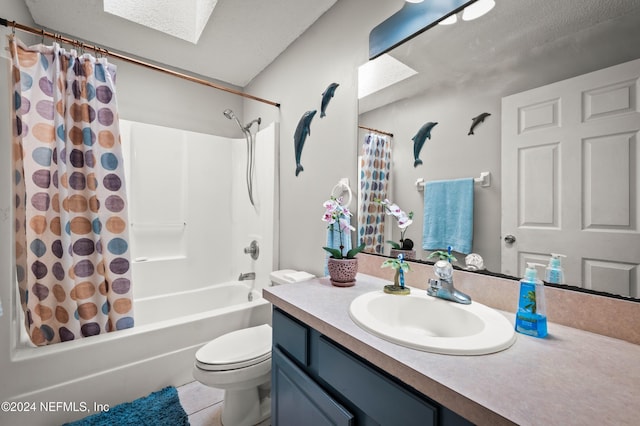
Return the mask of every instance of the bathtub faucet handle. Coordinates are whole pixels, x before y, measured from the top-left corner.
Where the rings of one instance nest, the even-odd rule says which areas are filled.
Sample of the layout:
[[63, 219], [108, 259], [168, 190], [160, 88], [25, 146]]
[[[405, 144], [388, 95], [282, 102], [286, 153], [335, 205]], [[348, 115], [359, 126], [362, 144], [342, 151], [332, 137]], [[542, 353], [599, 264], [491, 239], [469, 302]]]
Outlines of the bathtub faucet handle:
[[244, 253], [246, 254], [250, 254], [253, 260], [257, 260], [259, 256], [259, 246], [257, 241], [253, 240], [250, 245], [249, 247], [244, 248]]

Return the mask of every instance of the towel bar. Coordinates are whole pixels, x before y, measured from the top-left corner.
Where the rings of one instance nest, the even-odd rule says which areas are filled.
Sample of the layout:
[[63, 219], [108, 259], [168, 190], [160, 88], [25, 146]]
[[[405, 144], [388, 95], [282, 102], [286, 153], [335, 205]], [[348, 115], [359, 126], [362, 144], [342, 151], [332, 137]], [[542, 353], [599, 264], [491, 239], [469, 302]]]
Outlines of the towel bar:
[[[491, 184], [491, 172], [481, 172], [480, 177], [474, 178], [474, 182], [482, 187], [489, 187]], [[419, 191], [424, 191], [425, 183], [424, 178], [418, 178], [415, 183], [416, 189]]]

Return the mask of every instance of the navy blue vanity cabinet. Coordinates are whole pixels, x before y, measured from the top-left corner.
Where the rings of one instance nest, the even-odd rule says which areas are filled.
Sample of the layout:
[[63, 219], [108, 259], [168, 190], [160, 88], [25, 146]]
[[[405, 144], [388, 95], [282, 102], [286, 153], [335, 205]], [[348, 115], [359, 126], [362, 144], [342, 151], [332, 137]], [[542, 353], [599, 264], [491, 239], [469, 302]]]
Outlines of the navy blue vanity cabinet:
[[274, 308], [273, 321], [272, 380], [272, 388], [271, 401], [272, 405], [271, 420], [272, 425], [287, 426], [313, 426], [330, 425], [347, 426], [354, 425], [354, 416], [310, 378], [305, 369], [309, 364], [309, 328]]
[[273, 310], [272, 404], [272, 422], [273, 426], [294, 425], [350, 425], [367, 426], [371, 425], [468, 426], [472, 423], [403, 384], [307, 325], [290, 316], [278, 308]]

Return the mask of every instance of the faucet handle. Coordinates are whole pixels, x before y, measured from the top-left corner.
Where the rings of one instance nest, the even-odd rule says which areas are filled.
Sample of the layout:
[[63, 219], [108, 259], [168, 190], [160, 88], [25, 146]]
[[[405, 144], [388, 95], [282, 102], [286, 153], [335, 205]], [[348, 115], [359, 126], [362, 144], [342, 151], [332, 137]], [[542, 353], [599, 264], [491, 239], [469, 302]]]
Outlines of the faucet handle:
[[250, 245], [249, 247], [244, 248], [244, 253], [246, 254], [250, 254], [250, 255], [253, 260], [257, 260], [259, 256], [259, 246], [257, 241], [253, 240]]

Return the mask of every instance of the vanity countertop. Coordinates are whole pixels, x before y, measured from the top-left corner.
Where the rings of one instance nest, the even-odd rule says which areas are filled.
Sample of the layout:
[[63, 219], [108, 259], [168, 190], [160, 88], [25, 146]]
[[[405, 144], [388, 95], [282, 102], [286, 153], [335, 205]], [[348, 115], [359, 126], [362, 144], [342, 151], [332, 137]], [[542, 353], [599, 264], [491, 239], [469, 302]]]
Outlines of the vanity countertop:
[[[552, 323], [548, 325], [549, 337], [541, 339], [519, 334], [513, 346], [505, 351], [481, 356], [454, 356], [429, 353], [403, 347], [386, 341], [363, 330], [352, 321], [348, 312], [351, 301], [359, 295], [382, 288], [388, 281], [364, 274], [358, 274], [356, 285], [348, 288], [339, 288], [331, 285], [328, 278], [319, 278], [300, 283], [270, 287], [263, 290], [264, 297], [278, 307], [410, 386], [477, 424], [560, 425], [636, 425], [640, 416], [640, 345]], [[513, 323], [515, 315], [502, 312]]]

